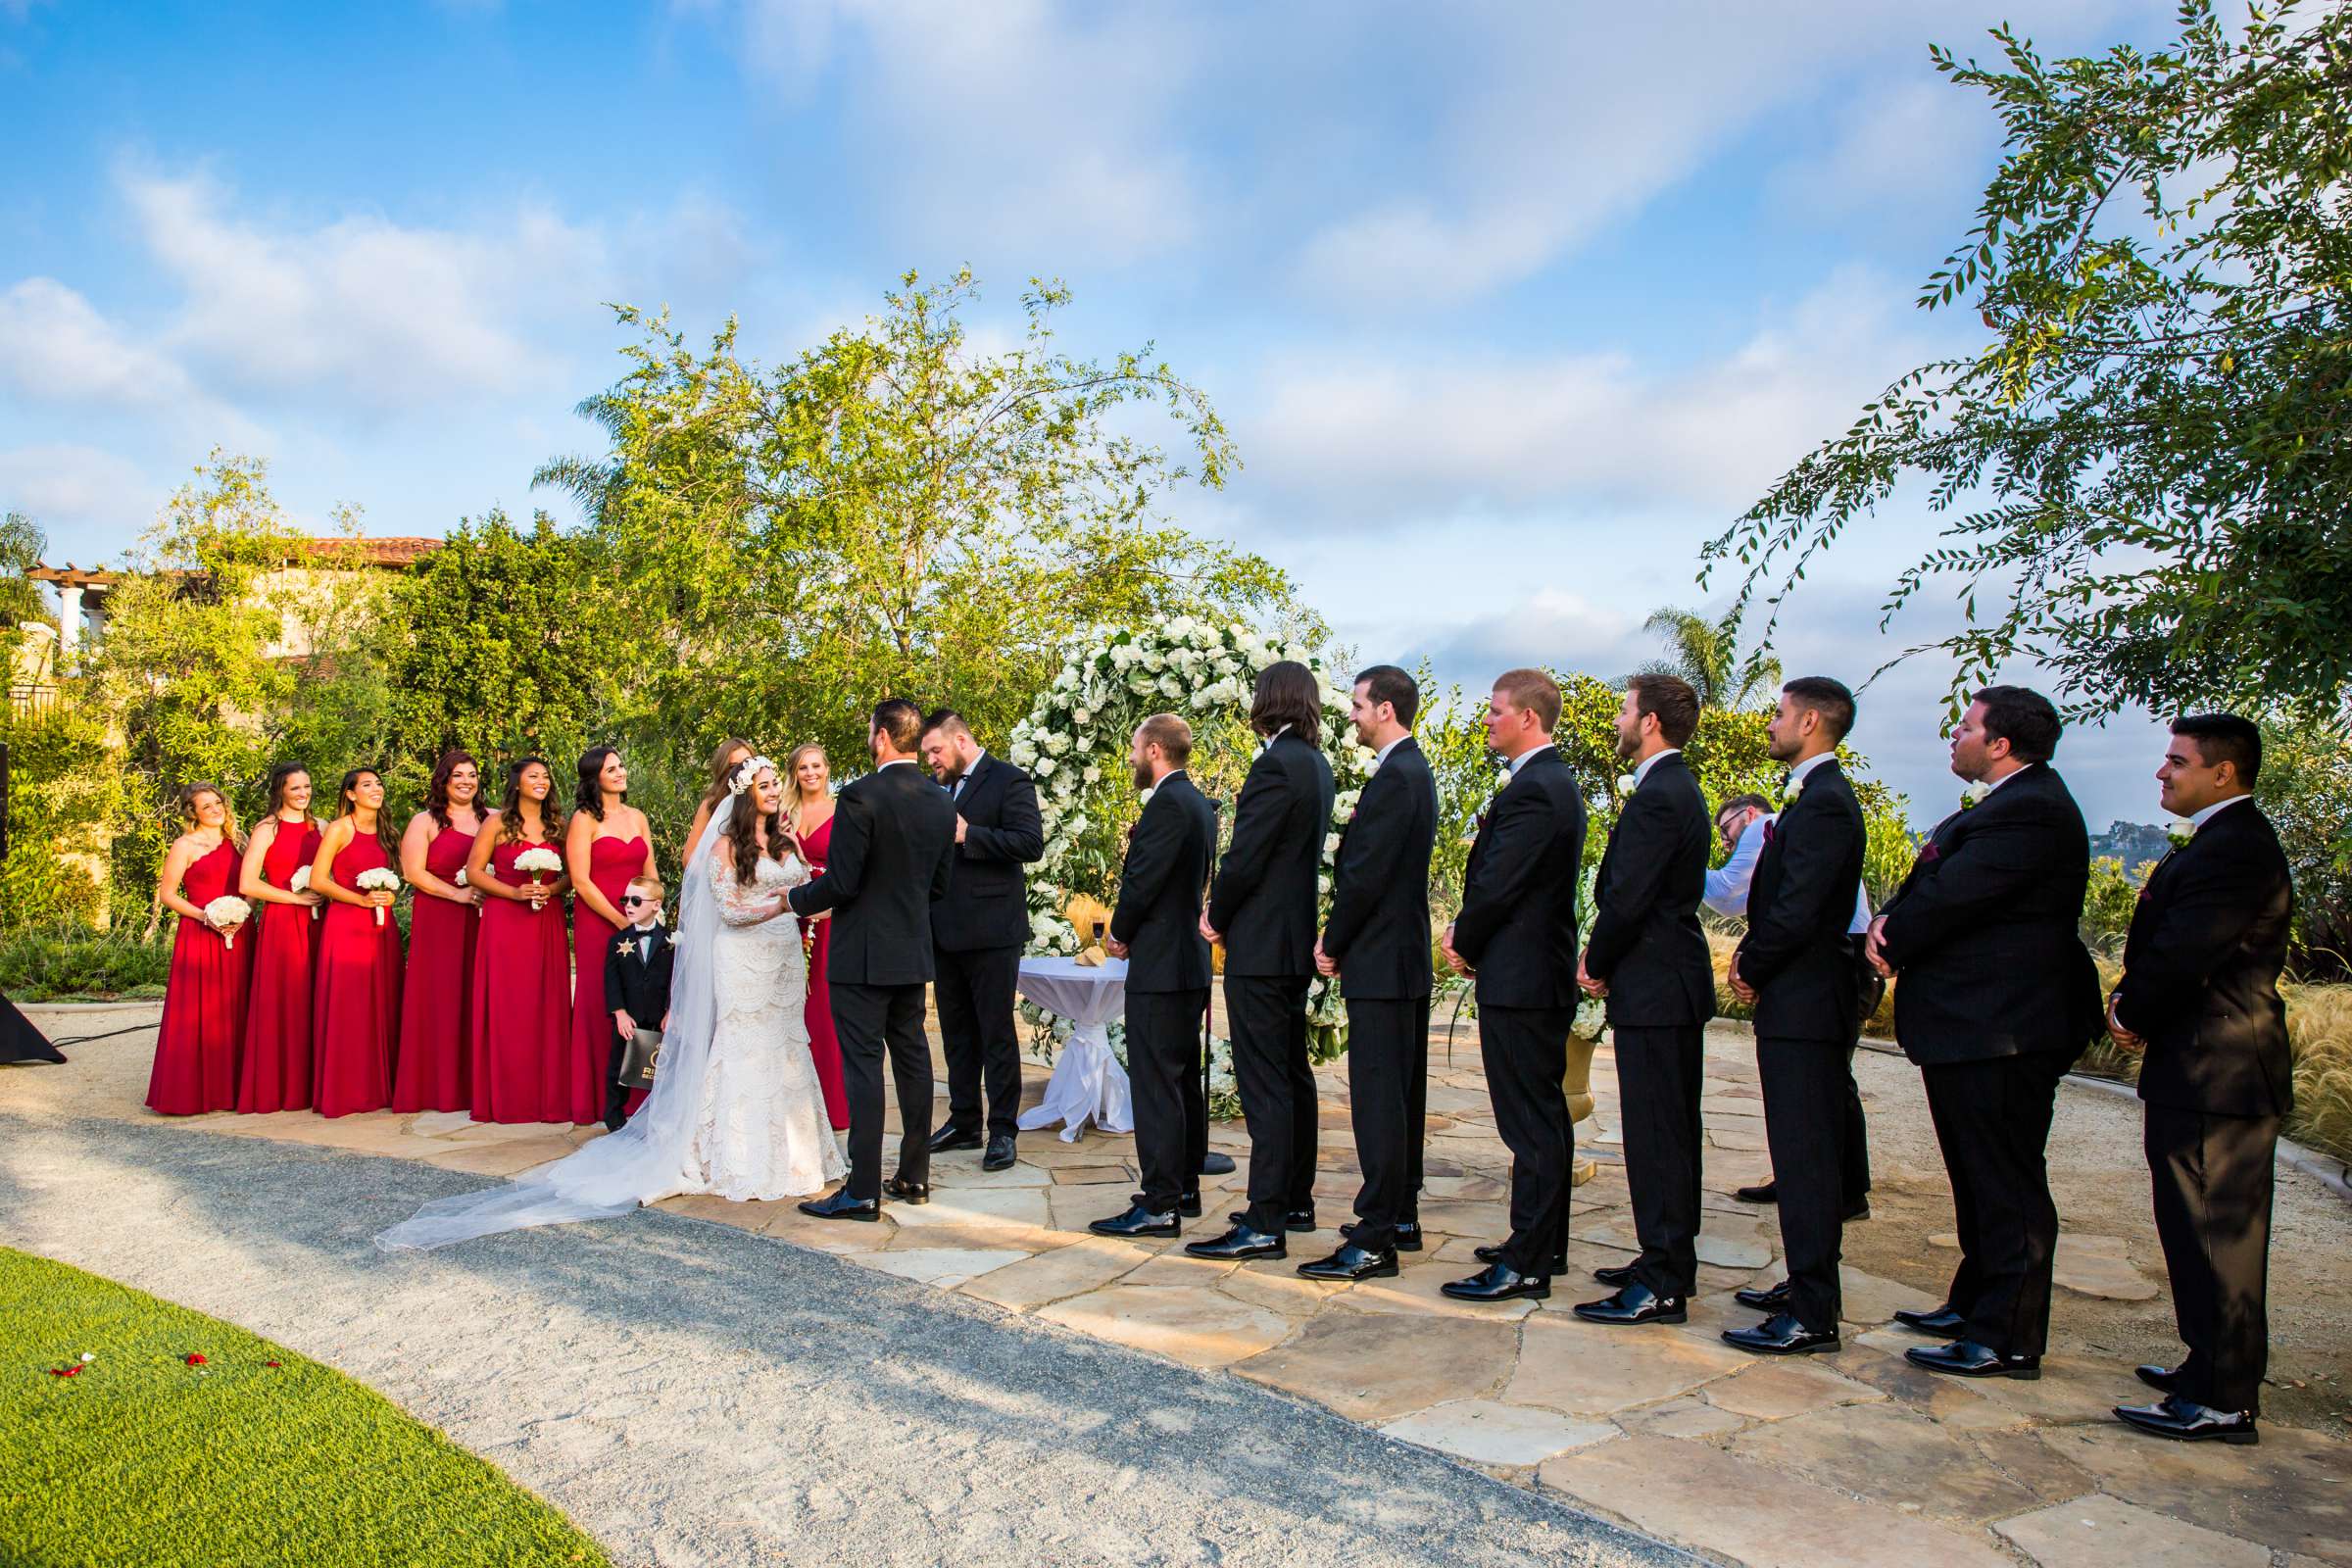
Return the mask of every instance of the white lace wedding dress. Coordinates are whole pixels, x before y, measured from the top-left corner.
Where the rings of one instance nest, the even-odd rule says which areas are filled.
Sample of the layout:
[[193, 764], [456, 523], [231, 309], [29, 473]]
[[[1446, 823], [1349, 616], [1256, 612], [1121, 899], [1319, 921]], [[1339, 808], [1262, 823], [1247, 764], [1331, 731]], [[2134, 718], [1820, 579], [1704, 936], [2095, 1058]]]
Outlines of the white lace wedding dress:
[[567, 1156], [506, 1185], [435, 1200], [374, 1239], [386, 1250], [435, 1248], [495, 1232], [619, 1215], [673, 1195], [710, 1193], [741, 1201], [811, 1195], [847, 1173], [847, 1161], [829, 1125], [810, 1054], [805, 1015], [807, 972], [797, 922], [789, 913], [760, 922], [760, 910], [808, 876], [799, 859], [761, 860], [749, 888], [710, 849], [720, 841], [736, 800], [721, 802], [683, 877], [679, 944], [673, 967], [670, 1020], [649, 1099], [621, 1131], [589, 1141]]

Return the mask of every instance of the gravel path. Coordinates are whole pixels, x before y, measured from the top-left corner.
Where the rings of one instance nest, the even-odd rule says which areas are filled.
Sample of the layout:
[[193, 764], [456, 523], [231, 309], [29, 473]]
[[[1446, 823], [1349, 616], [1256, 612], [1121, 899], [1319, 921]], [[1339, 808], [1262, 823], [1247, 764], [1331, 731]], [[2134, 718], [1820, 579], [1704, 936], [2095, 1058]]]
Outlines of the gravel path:
[[490, 1238], [430, 1254], [379, 1255], [368, 1239], [429, 1198], [481, 1186], [477, 1179], [396, 1160], [115, 1122], [0, 1116], [0, 1243], [64, 1260], [251, 1328], [364, 1380], [552, 1500], [630, 1566], [805, 1562], [1006, 1564], [1653, 1564], [1690, 1559], [1315, 1408], [1223, 1374], [1200, 1375], [732, 1228], [662, 1214]]

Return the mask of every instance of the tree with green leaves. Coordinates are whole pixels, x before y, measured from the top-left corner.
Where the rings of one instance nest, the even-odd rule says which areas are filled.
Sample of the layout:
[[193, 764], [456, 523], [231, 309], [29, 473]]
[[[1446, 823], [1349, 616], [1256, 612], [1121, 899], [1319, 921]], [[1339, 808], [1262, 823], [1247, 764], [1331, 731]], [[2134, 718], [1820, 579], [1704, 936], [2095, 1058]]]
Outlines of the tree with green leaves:
[[1663, 607], [1652, 612], [1642, 624], [1645, 631], [1661, 637], [1668, 647], [1668, 658], [1645, 665], [1642, 672], [1668, 674], [1684, 679], [1696, 691], [1702, 709], [1744, 709], [1777, 693], [1783, 676], [1781, 662], [1758, 651], [1742, 657], [1739, 648], [1739, 613], [1735, 611], [1713, 619], [1690, 610]]
[[1984, 93], [2005, 128], [2005, 152], [1967, 236], [1925, 285], [1923, 309], [1968, 305], [1990, 334], [1980, 348], [1924, 366], [1895, 380], [1845, 431], [1809, 453], [1706, 550], [1708, 564], [1741, 573], [1740, 610], [1760, 595], [1772, 615], [1814, 559], [1908, 489], [1947, 520], [1941, 541], [1895, 580], [1886, 607], [1888, 618], [1933, 583], [1953, 587], [1968, 618], [1936, 647], [1955, 660], [1955, 695], [2029, 658], [2053, 668], [2070, 711], [2092, 716], [2137, 702], [2163, 712], [2304, 703], [2338, 711], [2352, 686], [2352, 7], [2253, 4], [2241, 22], [2225, 22], [2210, 0], [2182, 0], [2179, 40], [2154, 54], [2120, 45], [2097, 57], [2048, 61], [2006, 26], [1993, 31], [2003, 59], [1989, 66], [1933, 49], [1933, 66], [1958, 86]]
[[0, 667], [14, 672], [16, 652], [24, 640], [23, 623], [48, 618], [47, 605], [39, 585], [26, 574], [39, 565], [46, 546], [45, 535], [32, 518], [21, 513], [9, 512], [0, 520]]

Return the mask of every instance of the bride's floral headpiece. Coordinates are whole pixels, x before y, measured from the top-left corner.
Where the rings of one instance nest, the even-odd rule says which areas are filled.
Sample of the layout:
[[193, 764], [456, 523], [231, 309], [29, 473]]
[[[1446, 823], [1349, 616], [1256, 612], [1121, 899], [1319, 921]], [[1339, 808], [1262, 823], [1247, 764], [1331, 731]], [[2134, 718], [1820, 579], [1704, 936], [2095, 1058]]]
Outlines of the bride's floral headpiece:
[[771, 760], [762, 756], [756, 756], [739, 765], [729, 779], [728, 790], [731, 795], [739, 796], [746, 792], [762, 768], [779, 771], [778, 765]]

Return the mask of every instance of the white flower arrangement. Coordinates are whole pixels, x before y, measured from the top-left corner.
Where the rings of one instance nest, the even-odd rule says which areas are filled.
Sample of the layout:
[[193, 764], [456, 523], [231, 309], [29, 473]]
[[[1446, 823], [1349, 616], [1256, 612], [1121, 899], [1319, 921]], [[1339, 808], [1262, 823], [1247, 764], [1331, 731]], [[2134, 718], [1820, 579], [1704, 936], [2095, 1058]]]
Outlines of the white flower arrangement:
[[1804, 786], [1802, 778], [1793, 776], [1783, 786], [1782, 799], [1784, 807], [1794, 804], [1802, 794]]
[[[381, 891], [396, 894], [403, 884], [399, 874], [387, 867], [374, 867], [360, 872], [354, 880], [355, 887], [364, 892]], [[376, 926], [382, 926], [385, 919], [385, 906], [379, 906], [373, 909]]]
[[1630, 800], [1638, 787], [1638, 781], [1636, 775], [1632, 773], [1618, 775], [1615, 781], [1615, 794], [1619, 800]]
[[251, 917], [251, 906], [245, 899], [231, 895], [223, 895], [208, 902], [202, 908], [207, 921], [220, 931], [226, 948], [232, 951], [235, 932]]
[[[543, 872], [561, 873], [563, 869], [563, 858], [553, 848], [545, 846], [534, 846], [519, 853], [513, 863], [514, 870], [528, 874], [534, 884], [541, 882]], [[730, 788], [736, 793], [741, 793], [731, 779]], [[748, 788], [748, 777], [744, 783]], [[739, 768], [738, 775], [744, 771]]]
[[2168, 840], [2175, 849], [2184, 848], [2194, 836], [2196, 829], [2194, 823], [2180, 819], [2175, 819], [2167, 824], [2166, 831]]
[[[298, 893], [310, 891], [312, 883], [312, 866], [304, 865], [297, 868], [290, 877], [288, 885], [290, 890]], [[316, 921], [322, 912], [323, 905], [313, 905], [310, 910], [311, 918]]]
[[1977, 780], [1965, 785], [1959, 796], [1961, 810], [1972, 809], [1991, 794], [1991, 784], [1982, 780]]
[[[781, 771], [773, 760], [763, 756], [756, 756], [739, 764], [729, 778], [728, 785], [729, 794], [739, 797], [748, 790], [762, 768]], [[516, 863], [520, 865], [519, 858]]]

